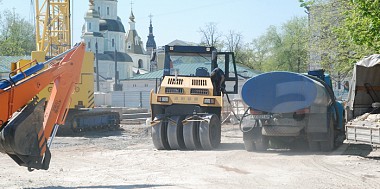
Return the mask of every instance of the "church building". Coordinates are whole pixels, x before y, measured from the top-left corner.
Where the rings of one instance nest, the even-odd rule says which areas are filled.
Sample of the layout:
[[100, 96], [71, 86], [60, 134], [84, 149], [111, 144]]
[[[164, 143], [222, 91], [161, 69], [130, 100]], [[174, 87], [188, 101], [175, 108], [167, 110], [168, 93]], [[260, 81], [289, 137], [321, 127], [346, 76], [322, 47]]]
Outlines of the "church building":
[[[118, 78], [118, 84], [120, 80], [125, 80], [138, 74], [149, 73], [151, 54], [152, 50], [146, 51], [142, 41], [135, 28], [135, 19], [131, 6], [131, 13], [129, 19], [129, 29], [126, 33], [126, 31], [120, 17], [118, 17], [117, 10], [118, 0], [90, 0], [89, 9], [85, 15], [85, 24], [83, 25], [81, 38], [86, 44], [87, 51], [91, 51], [96, 55], [99, 67], [95, 70], [99, 70], [99, 80], [102, 86], [100, 90], [104, 92], [113, 91], [112, 84], [115, 83], [115, 78]], [[150, 21], [149, 36], [153, 36], [153, 42], [150, 42], [148, 37], [149, 46], [155, 47], [154, 37], [153, 34], [152, 24]], [[94, 67], [96, 67], [96, 61], [94, 61]], [[115, 70], [117, 71], [115, 75]]]
[[152, 54], [149, 54], [145, 51], [143, 43], [140, 36], [138, 34], [135, 27], [135, 17], [131, 8], [131, 13], [129, 18], [129, 22], [130, 28], [126, 36], [125, 43], [126, 48], [126, 52], [132, 57], [133, 61], [133, 75], [142, 74], [146, 73], [149, 71], [150, 59], [150, 55]]

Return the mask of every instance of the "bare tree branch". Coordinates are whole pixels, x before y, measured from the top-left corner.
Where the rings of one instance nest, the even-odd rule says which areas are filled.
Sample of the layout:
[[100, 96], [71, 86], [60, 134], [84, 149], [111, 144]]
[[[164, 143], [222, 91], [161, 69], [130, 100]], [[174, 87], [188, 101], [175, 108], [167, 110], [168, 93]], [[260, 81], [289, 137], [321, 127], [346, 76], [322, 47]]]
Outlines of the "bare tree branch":
[[218, 30], [217, 28], [217, 24], [213, 22], [209, 22], [202, 28], [200, 28], [198, 32], [202, 35], [201, 43], [208, 46], [215, 46], [213, 47], [220, 45], [221, 43], [220, 39], [222, 35]]

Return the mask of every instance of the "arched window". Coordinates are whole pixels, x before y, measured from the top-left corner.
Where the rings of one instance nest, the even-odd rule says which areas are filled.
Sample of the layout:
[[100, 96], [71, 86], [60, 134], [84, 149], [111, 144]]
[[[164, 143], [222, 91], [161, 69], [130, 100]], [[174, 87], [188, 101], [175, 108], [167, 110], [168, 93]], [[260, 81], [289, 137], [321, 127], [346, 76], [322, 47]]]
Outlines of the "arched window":
[[143, 68], [143, 62], [140, 58], [138, 61], [138, 68]]
[[91, 42], [89, 40], [88, 45], [88, 50], [92, 49], [91, 48]]

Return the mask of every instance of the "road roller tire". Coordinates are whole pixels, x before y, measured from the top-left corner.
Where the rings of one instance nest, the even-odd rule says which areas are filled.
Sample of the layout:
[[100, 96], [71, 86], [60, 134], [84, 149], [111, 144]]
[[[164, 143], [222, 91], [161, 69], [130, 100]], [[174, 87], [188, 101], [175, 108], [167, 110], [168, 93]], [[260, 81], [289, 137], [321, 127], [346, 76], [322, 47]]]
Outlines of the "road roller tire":
[[167, 128], [167, 135], [168, 141], [170, 148], [174, 150], [185, 149], [186, 147], [184, 142], [183, 133], [183, 127], [182, 120], [183, 122], [183, 117], [178, 116], [174, 116], [170, 118], [169, 117]]
[[193, 150], [202, 149], [201, 144], [199, 140], [199, 122], [194, 121], [190, 121], [183, 124], [183, 137], [185, 145], [188, 150]]
[[204, 121], [200, 122], [199, 131], [199, 136], [201, 145], [204, 150], [211, 150], [218, 147], [221, 141], [221, 125], [220, 120], [217, 115], [212, 114], [208, 122]]
[[157, 125], [152, 126], [152, 137], [153, 143], [156, 149], [159, 150], [170, 150], [170, 146], [168, 142], [167, 135], [167, 126], [168, 122], [163, 120], [156, 124]]

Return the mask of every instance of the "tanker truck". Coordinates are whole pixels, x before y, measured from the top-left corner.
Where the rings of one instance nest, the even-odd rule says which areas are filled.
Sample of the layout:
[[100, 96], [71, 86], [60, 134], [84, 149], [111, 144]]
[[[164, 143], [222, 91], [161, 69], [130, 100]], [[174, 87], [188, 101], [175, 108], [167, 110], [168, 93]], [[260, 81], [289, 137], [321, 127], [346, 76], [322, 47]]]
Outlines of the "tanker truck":
[[288, 148], [302, 145], [309, 148], [312, 151], [330, 151], [334, 149], [335, 145], [335, 140], [343, 130], [343, 107], [340, 103], [336, 101], [332, 87], [332, 83], [329, 75], [324, 73], [324, 70], [309, 71], [307, 74], [303, 74], [288, 72], [270, 72], [261, 74], [246, 81], [242, 88], [241, 96], [243, 100], [249, 107], [241, 120], [241, 129], [243, 133], [244, 146], [247, 151], [265, 151], [275, 143], [283, 145]]

